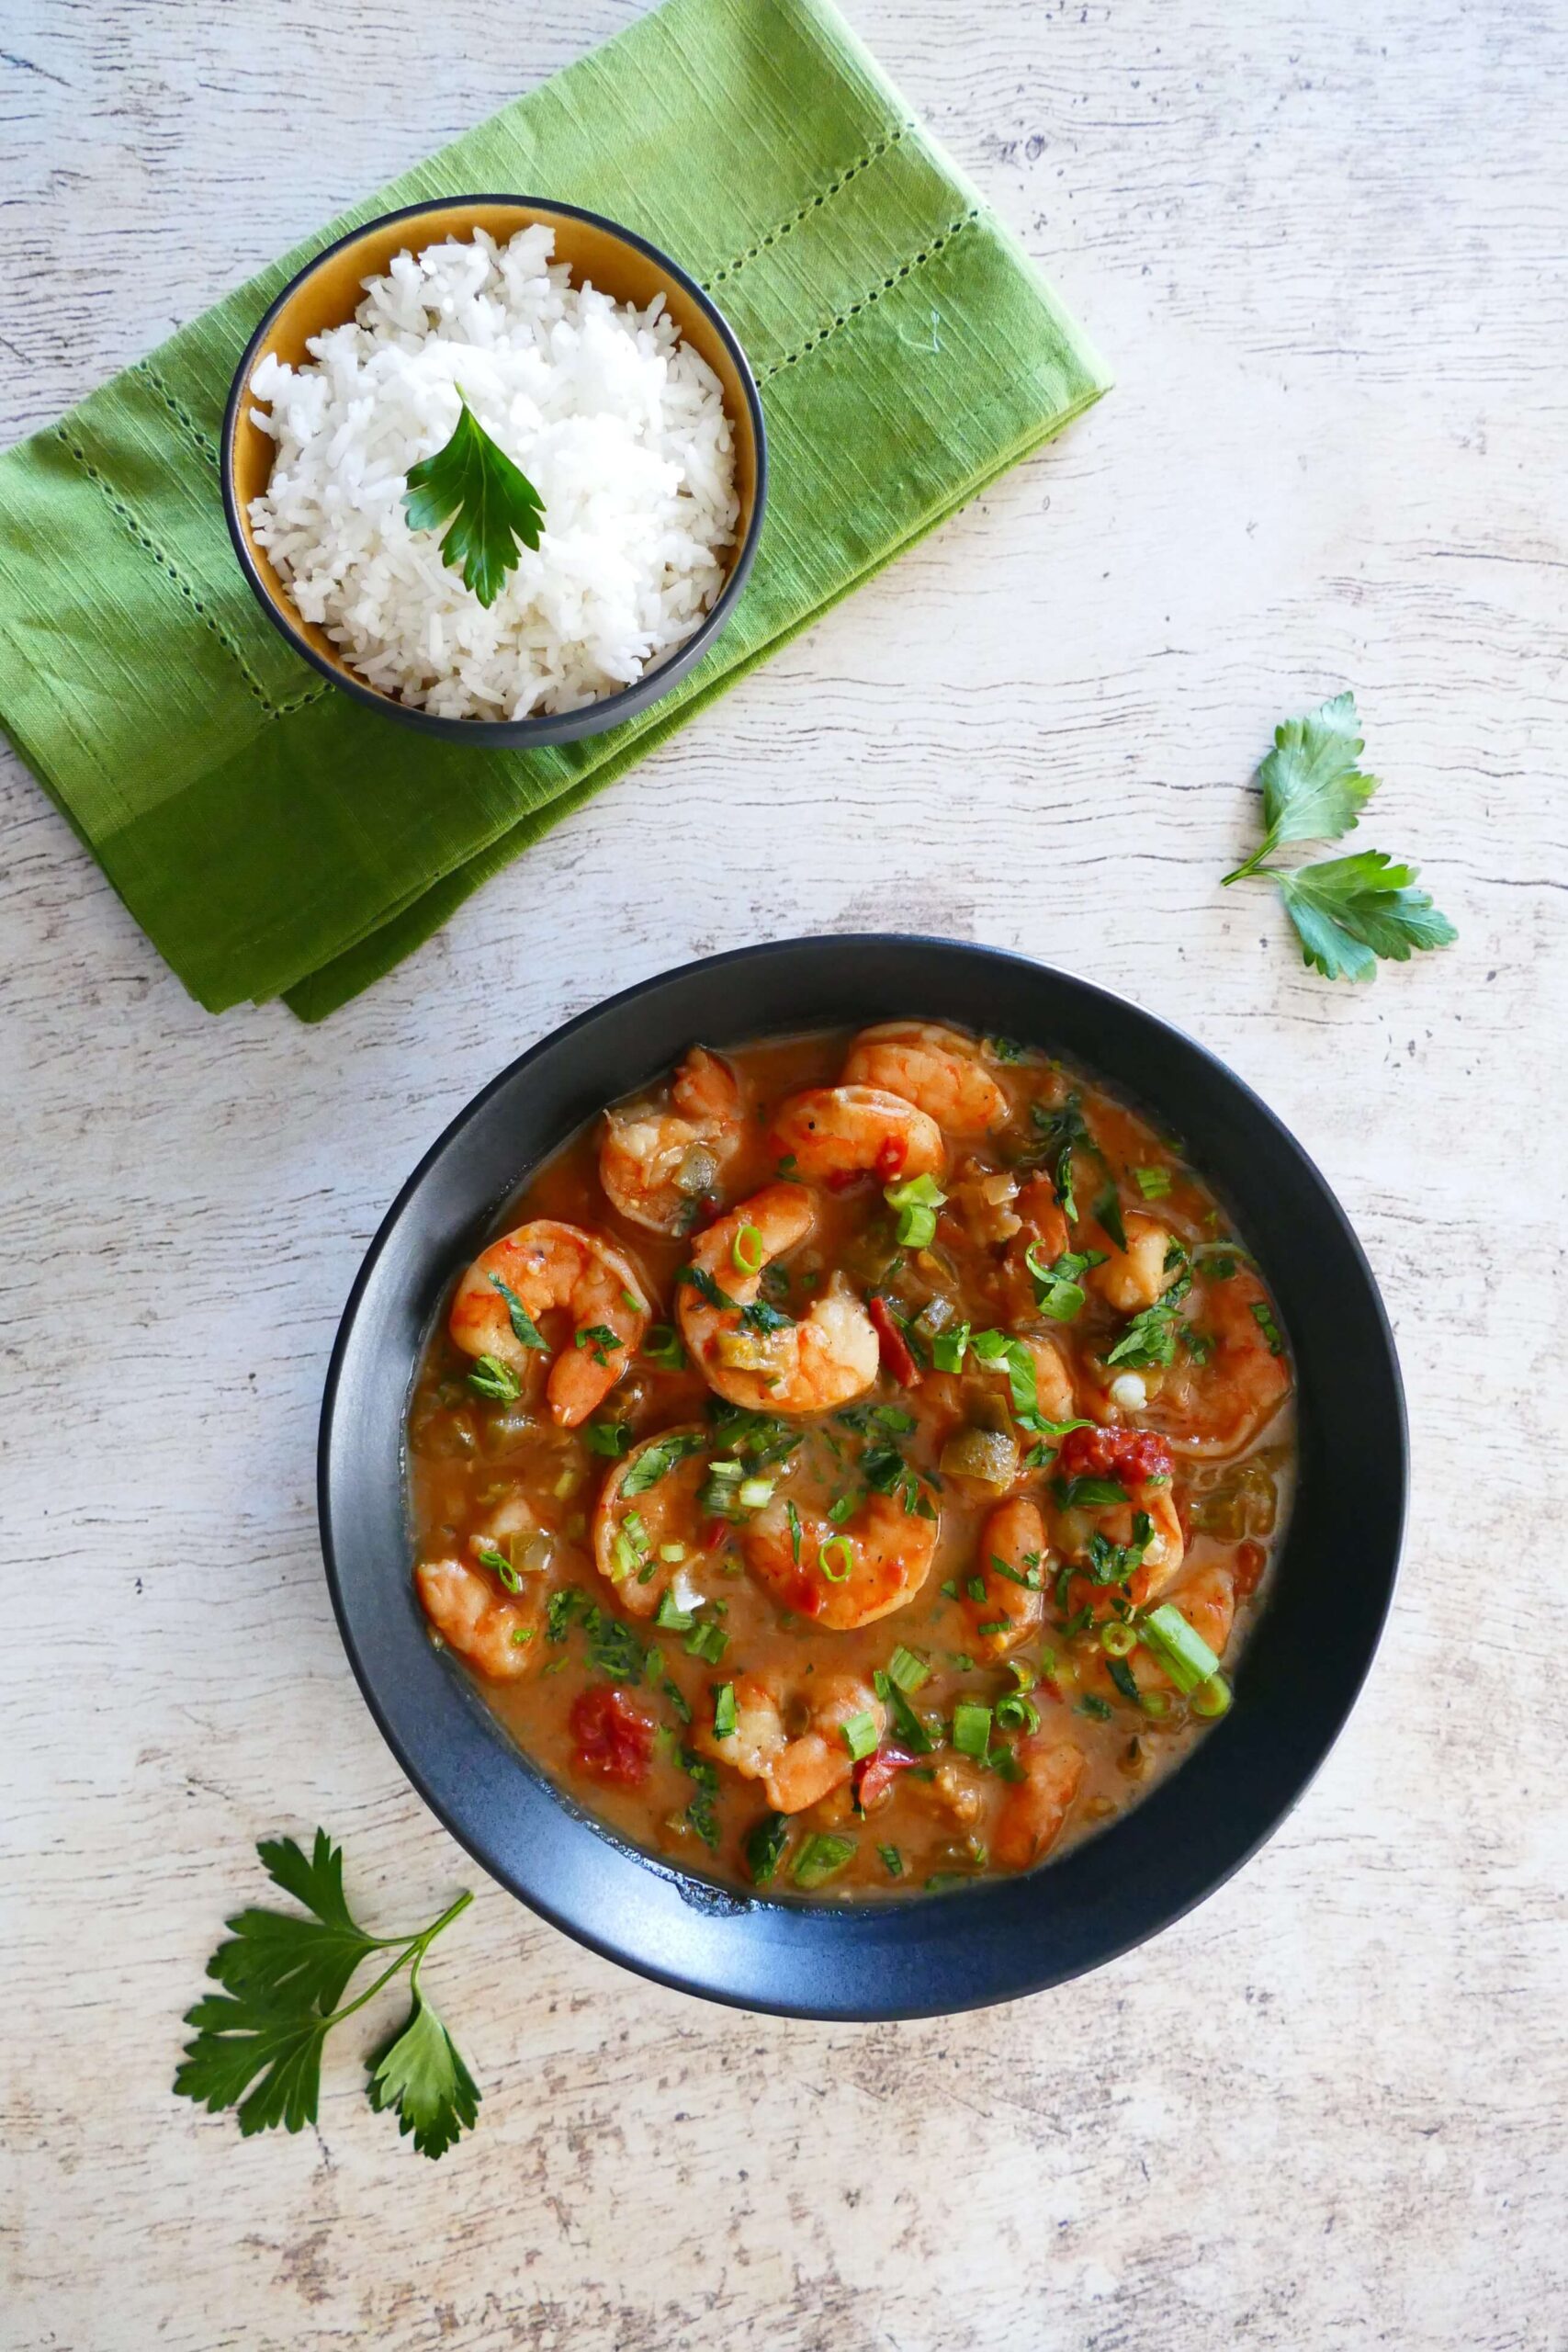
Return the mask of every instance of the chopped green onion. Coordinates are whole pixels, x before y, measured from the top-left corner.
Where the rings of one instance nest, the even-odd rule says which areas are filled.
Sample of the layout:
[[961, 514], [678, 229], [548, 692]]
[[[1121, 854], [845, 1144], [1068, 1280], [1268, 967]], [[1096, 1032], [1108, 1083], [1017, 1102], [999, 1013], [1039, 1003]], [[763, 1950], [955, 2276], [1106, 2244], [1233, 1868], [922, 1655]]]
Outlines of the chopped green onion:
[[1283, 1343], [1270, 1308], [1267, 1302], [1259, 1301], [1252, 1305], [1250, 1312], [1263, 1335], [1270, 1354], [1277, 1357], [1283, 1352]]
[[695, 1623], [694, 1612], [680, 1608], [667, 1590], [660, 1598], [654, 1621], [658, 1627], [673, 1632], [688, 1632]]
[[685, 1369], [687, 1364], [686, 1353], [678, 1333], [671, 1325], [658, 1324], [650, 1327], [642, 1340], [641, 1352], [646, 1359], [666, 1370], [678, 1371]]
[[994, 1712], [998, 1729], [1034, 1733], [1040, 1728], [1040, 1714], [1034, 1702], [1020, 1690], [1006, 1695], [997, 1702]]
[[731, 1244], [731, 1261], [736, 1271], [745, 1276], [754, 1276], [760, 1272], [766, 1256], [764, 1238], [760, 1228], [753, 1224], [744, 1224], [738, 1228]]
[[1142, 1196], [1146, 1200], [1163, 1199], [1170, 1193], [1172, 1187], [1172, 1174], [1168, 1168], [1162, 1166], [1139, 1166], [1134, 1168], [1133, 1173]]
[[1190, 1702], [1193, 1713], [1207, 1719], [1217, 1719], [1229, 1711], [1233, 1695], [1231, 1687], [1223, 1673], [1216, 1672], [1202, 1682], [1191, 1692]]
[[878, 1745], [880, 1734], [877, 1719], [870, 1711], [863, 1711], [844, 1722], [840, 1727], [842, 1738], [852, 1760], [859, 1761], [873, 1753]]
[[494, 1544], [480, 1546], [476, 1555], [479, 1564], [496, 1575], [506, 1590], [515, 1595], [523, 1589], [523, 1578], [507, 1556]]
[[931, 1669], [928, 1663], [908, 1648], [900, 1644], [896, 1648], [888, 1661], [886, 1669], [888, 1679], [904, 1693], [910, 1694], [920, 1688], [930, 1678]]
[[509, 1638], [513, 1646], [524, 1646], [534, 1638], [536, 1628], [517, 1626], [512, 1629]]
[[786, 1499], [786, 1518], [790, 1534], [793, 1565], [798, 1566], [801, 1560], [802, 1545], [802, 1525], [798, 1510], [793, 1499]]
[[509, 1366], [492, 1355], [481, 1354], [468, 1376], [470, 1386], [481, 1396], [502, 1403], [515, 1402], [523, 1393], [521, 1381]]
[[806, 1890], [813, 1890], [824, 1884], [840, 1872], [853, 1858], [856, 1849], [855, 1839], [830, 1833], [816, 1833], [807, 1838], [795, 1859], [792, 1872], [795, 1884]]
[[1137, 1637], [1133, 1626], [1112, 1618], [1101, 1625], [1099, 1637], [1101, 1648], [1112, 1658], [1124, 1658], [1129, 1656], [1136, 1645]]
[[986, 1767], [1005, 1781], [1015, 1783], [1025, 1780], [1027, 1776], [1024, 1768], [1018, 1760], [1012, 1749], [1003, 1743], [999, 1743], [989, 1750], [985, 1759]]
[[876, 1849], [878, 1856], [890, 1877], [897, 1879], [903, 1875], [904, 1868], [903, 1859], [899, 1849], [890, 1844], [879, 1844]]
[[687, 1557], [686, 1545], [678, 1542], [660, 1545], [659, 1557], [661, 1562], [670, 1565], [678, 1565]]
[[788, 1840], [790, 1821], [783, 1814], [772, 1813], [761, 1817], [748, 1834], [743, 1847], [749, 1873], [754, 1884], [761, 1888], [771, 1883]]
[[953, 1329], [937, 1333], [929, 1342], [934, 1369], [943, 1373], [955, 1374], [960, 1371], [971, 1340], [971, 1327], [966, 1321]]
[[841, 1526], [853, 1513], [855, 1507], [855, 1497], [849, 1495], [840, 1496], [829, 1507], [827, 1515], [835, 1525]]
[[716, 1688], [714, 1696], [714, 1731], [716, 1737], [726, 1738], [733, 1736], [737, 1728], [737, 1705], [733, 1683], [726, 1682]]
[[1154, 1718], [1162, 1718], [1170, 1712], [1171, 1699], [1168, 1692], [1156, 1690], [1141, 1692], [1141, 1704], [1145, 1713]]
[[[1014, 1678], [1017, 1690], [1021, 1692], [1029, 1690], [1036, 1686], [1039, 1677], [1033, 1665], [1024, 1660], [1013, 1659], [1009, 1661], [1009, 1669]], [[1054, 1656], [1049, 1662], [1054, 1665]]]
[[848, 1579], [854, 1565], [853, 1544], [847, 1536], [840, 1534], [829, 1538], [818, 1549], [818, 1565], [824, 1577], [831, 1583], [842, 1583]]
[[984, 1576], [976, 1576], [965, 1579], [965, 1588], [970, 1600], [981, 1604], [987, 1600], [988, 1589]]
[[772, 1499], [774, 1483], [772, 1479], [758, 1477], [743, 1479], [737, 1490], [736, 1502], [739, 1508], [746, 1510], [759, 1510]]
[[989, 1705], [971, 1699], [961, 1699], [955, 1706], [953, 1725], [953, 1746], [960, 1754], [984, 1760], [989, 1750], [993, 1711]]
[[1137, 1620], [1137, 1634], [1155, 1656], [1179, 1690], [1187, 1695], [1220, 1671], [1220, 1660], [1174, 1605], [1164, 1602]]
[[916, 1249], [928, 1249], [935, 1237], [938, 1212], [947, 1198], [929, 1173], [906, 1182], [884, 1186], [884, 1196], [888, 1205], [897, 1213], [897, 1240], [901, 1246]]

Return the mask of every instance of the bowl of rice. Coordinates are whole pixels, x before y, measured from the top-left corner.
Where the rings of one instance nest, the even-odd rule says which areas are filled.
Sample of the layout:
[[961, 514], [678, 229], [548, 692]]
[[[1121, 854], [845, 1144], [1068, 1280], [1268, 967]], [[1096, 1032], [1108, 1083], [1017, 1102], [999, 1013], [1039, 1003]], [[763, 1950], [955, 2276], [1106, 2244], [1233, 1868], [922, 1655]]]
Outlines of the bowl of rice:
[[[765, 505], [767, 460], [761, 403], [741, 345], [719, 310], [679, 266], [633, 232], [578, 208], [531, 198], [492, 195], [422, 204], [370, 220], [321, 253], [289, 283], [261, 322], [234, 375], [220, 454], [225, 512], [238, 559], [266, 616], [316, 669], [352, 696], [409, 725], [484, 747], [547, 745], [598, 732], [643, 711], [691, 671], [733, 615], [755, 555]], [[505, 538], [481, 594], [443, 525], [421, 526], [410, 481], [482, 444], [461, 509], [494, 551], [495, 473], [535, 501], [534, 532]]]

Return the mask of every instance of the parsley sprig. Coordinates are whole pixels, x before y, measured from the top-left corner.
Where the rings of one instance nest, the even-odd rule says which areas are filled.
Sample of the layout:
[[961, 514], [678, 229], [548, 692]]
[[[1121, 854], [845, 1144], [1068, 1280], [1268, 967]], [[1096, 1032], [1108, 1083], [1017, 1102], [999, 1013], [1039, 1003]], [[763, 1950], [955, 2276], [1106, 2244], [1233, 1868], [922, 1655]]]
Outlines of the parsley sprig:
[[[326, 2037], [407, 1966], [412, 2006], [405, 2020], [368, 2060], [367, 2093], [373, 2109], [392, 2109], [420, 2153], [436, 2159], [476, 2120], [480, 2094], [446, 2028], [420, 1988], [420, 1971], [430, 1944], [473, 1900], [467, 1890], [429, 1927], [411, 1936], [373, 1937], [355, 1921], [344, 1895], [342, 1851], [319, 1826], [309, 1857], [292, 1838], [264, 1841], [256, 1849], [268, 1877], [310, 1916], [250, 1907], [225, 1922], [231, 1933], [208, 1962], [207, 1973], [225, 1989], [204, 1996], [185, 2018], [197, 2030], [175, 2077], [174, 2090], [213, 2111], [236, 2107], [243, 2135], [279, 2126], [293, 2133], [317, 2119], [321, 2052]], [[363, 1993], [344, 2002], [349, 1980], [372, 1953], [396, 1953]]]
[[1327, 978], [1371, 978], [1379, 959], [1407, 961], [1413, 950], [1451, 944], [1458, 933], [1416, 884], [1418, 870], [1372, 850], [1290, 869], [1268, 862], [1278, 849], [1292, 842], [1337, 840], [1354, 828], [1379, 782], [1358, 766], [1364, 747], [1353, 695], [1347, 691], [1300, 718], [1286, 720], [1275, 730], [1275, 747], [1258, 768], [1266, 831], [1257, 849], [1224, 879], [1224, 887], [1258, 875], [1272, 879], [1302, 944], [1304, 962]]
[[520, 547], [538, 548], [545, 509], [536, 487], [479, 424], [459, 393], [459, 415], [453, 434], [444, 447], [409, 469], [403, 502], [412, 530], [435, 530], [452, 517], [441, 543], [442, 559], [450, 569], [461, 568], [464, 582], [486, 609], [493, 604], [519, 559]]

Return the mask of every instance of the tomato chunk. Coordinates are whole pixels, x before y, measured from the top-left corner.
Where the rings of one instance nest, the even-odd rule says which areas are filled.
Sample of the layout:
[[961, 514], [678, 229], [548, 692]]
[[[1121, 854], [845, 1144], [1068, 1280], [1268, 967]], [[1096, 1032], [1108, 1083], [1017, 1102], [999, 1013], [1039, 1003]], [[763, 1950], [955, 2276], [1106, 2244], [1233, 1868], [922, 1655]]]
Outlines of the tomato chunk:
[[568, 1721], [577, 1746], [576, 1762], [580, 1770], [607, 1781], [628, 1787], [638, 1787], [646, 1776], [652, 1750], [655, 1725], [617, 1687], [586, 1689], [574, 1702]]
[[859, 1766], [855, 1778], [855, 1795], [863, 1811], [869, 1811], [890, 1790], [898, 1773], [919, 1761], [914, 1754], [893, 1745], [881, 1748]]
[[1071, 1430], [1062, 1441], [1057, 1464], [1060, 1474], [1067, 1477], [1086, 1475], [1118, 1478], [1129, 1484], [1137, 1484], [1157, 1476], [1171, 1476], [1174, 1460], [1167, 1440], [1154, 1432], [1106, 1427]]
[[908, 1146], [907, 1137], [890, 1134], [881, 1142], [875, 1163], [875, 1173], [879, 1182], [890, 1183], [900, 1175], [907, 1161]]
[[868, 1302], [868, 1314], [878, 1336], [882, 1367], [906, 1387], [917, 1385], [920, 1377], [919, 1369], [888, 1302], [881, 1295], [874, 1295]]

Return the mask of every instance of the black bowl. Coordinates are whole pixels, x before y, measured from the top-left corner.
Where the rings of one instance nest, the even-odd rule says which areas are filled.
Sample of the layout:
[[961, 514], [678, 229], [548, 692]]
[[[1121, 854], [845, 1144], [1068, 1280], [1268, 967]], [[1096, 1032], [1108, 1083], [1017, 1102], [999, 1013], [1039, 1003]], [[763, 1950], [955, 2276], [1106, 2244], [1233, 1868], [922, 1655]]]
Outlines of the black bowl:
[[[373, 1242], [348, 1301], [328, 1375], [320, 1442], [320, 1510], [328, 1578], [348, 1654], [370, 1708], [405, 1772], [445, 1825], [515, 1895], [592, 1948], [671, 1986], [751, 2008], [820, 2018], [875, 2019], [953, 2012], [1051, 1986], [1112, 1958], [1168, 1924], [1224, 1883], [1280, 1824], [1325, 1757], [1366, 1676], [1393, 1593], [1406, 1498], [1406, 1430], [1400, 1377], [1387, 1319], [1363, 1253], [1324, 1179], [1260, 1100], [1202, 1048], [1147, 1013], [1077, 978], [1001, 953], [951, 942], [877, 935], [807, 938], [712, 957], [640, 984], [566, 1025], [502, 1072], [449, 1126], [406, 1184]], [[719, 1046], [761, 1035], [917, 1014], [945, 1018], [1058, 1050], [1179, 1133], [1254, 1250], [1283, 1317], [1299, 1369], [1300, 1487], [1269, 1600], [1241, 1659], [1234, 1706], [1182, 1766], [1132, 1812], [1035, 1872], [924, 1898], [848, 1906], [743, 1898], [633, 1850], [596, 1825], [520, 1755], [452, 1659], [431, 1647], [412, 1587], [402, 1430], [413, 1367], [453, 1272], [477, 1250], [530, 1167], [603, 1105], [654, 1078], [697, 1038]]]

